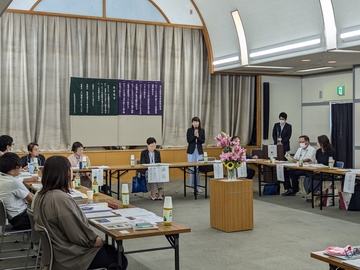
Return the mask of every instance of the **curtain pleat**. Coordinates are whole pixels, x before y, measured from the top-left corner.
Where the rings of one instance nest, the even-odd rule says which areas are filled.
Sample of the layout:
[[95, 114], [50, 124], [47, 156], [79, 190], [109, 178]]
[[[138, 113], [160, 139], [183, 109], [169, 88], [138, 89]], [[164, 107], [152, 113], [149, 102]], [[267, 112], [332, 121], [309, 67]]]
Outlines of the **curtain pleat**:
[[243, 144], [249, 142], [253, 127], [255, 94], [255, 78], [250, 76], [210, 75], [206, 47], [201, 30], [195, 29], [69, 18], [12, 13], [5, 13], [0, 19], [0, 90], [1, 134], [10, 134], [16, 143], [16, 150], [25, 150], [28, 143], [32, 141], [38, 142], [42, 150], [67, 150], [71, 144], [70, 137], [69, 92], [71, 77], [148, 80], [158, 80], [163, 82], [163, 138], [158, 140], [163, 146], [172, 147], [186, 146], [186, 130], [191, 124], [191, 117], [199, 116], [206, 131], [206, 145], [215, 145], [214, 137], [221, 131], [241, 136]]

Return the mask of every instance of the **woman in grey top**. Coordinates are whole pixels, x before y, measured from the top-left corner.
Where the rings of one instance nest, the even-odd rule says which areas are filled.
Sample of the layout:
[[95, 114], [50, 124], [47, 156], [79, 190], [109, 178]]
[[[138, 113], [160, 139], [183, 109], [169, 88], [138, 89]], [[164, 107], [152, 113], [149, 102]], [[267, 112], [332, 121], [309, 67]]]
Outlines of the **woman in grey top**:
[[[89, 225], [87, 220], [84, 214], [74, 200], [69, 196], [70, 191], [69, 187], [73, 174], [69, 160], [61, 156], [52, 156], [46, 162], [43, 171], [42, 184], [43, 186], [36, 198], [34, 204], [34, 218], [36, 223], [44, 227], [48, 230], [53, 248], [54, 256], [53, 269], [83, 269], [104, 267], [110, 269], [116, 269], [117, 255], [117, 251], [113, 247], [103, 244], [103, 241]], [[123, 255], [123, 262], [125, 261], [125, 267], [120, 269], [126, 269], [127, 263], [126, 259]]]

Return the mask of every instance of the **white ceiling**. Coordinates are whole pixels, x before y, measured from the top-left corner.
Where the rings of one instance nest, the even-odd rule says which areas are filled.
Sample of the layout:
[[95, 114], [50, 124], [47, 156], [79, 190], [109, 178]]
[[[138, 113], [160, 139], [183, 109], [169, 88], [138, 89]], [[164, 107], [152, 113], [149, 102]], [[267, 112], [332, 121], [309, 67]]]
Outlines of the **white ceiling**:
[[[7, 11], [30, 13], [53, 14], [92, 17], [168, 25], [184, 27], [202, 28], [206, 40], [208, 40], [209, 59], [212, 61], [237, 56], [239, 60], [214, 66], [214, 72], [225, 72], [259, 74], [305, 75], [348, 69], [360, 64], [360, 36], [347, 40], [341, 39], [340, 34], [353, 30], [360, 30], [360, 0], [278, 0], [274, 1], [264, 0], [228, 0], [224, 1], [210, 0], [104, 0], [13, 0]], [[314, 39], [320, 39], [319, 43], [311, 46], [284, 52], [257, 57], [251, 57], [251, 53]], [[239, 15], [241, 24], [236, 26], [231, 12], [237, 11]], [[298, 72], [313, 68], [329, 68], [316, 71]], [[244, 39], [239, 39], [238, 32]]]

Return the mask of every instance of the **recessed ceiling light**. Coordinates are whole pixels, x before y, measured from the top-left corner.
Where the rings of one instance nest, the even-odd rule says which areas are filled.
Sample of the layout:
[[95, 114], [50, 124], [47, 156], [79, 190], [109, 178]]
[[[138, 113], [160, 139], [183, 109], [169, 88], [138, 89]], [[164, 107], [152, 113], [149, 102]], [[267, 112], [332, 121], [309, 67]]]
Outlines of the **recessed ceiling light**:
[[302, 62], [311, 62], [311, 60], [309, 59], [302, 59]]
[[333, 60], [328, 61], [329, 64], [334, 64], [338, 62], [334, 60]]

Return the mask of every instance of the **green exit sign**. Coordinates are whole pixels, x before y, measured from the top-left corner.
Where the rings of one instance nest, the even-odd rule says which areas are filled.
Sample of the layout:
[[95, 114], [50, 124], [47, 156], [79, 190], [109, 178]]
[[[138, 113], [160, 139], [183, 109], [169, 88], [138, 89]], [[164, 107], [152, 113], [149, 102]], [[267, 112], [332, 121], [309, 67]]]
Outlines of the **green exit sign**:
[[342, 96], [346, 95], [345, 94], [345, 86], [338, 86], [337, 89], [337, 95]]

